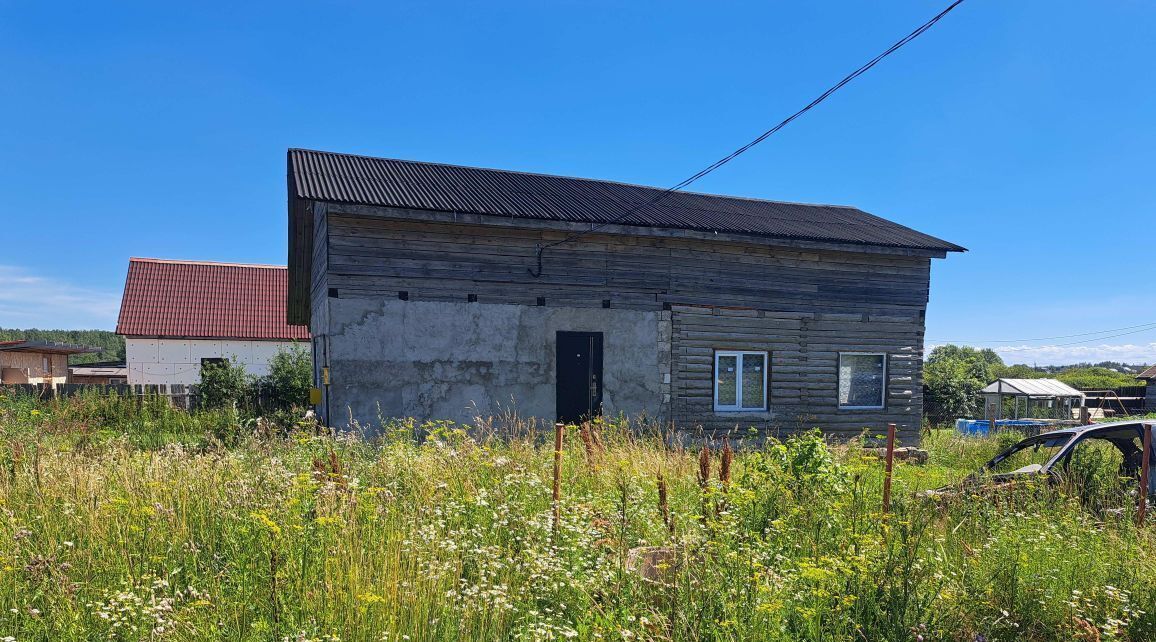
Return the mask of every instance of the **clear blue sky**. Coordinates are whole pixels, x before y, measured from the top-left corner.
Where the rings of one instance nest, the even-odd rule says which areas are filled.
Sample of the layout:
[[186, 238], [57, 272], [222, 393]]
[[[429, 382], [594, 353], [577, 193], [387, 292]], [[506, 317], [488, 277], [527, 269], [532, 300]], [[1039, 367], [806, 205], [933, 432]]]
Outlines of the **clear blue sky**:
[[[113, 327], [128, 256], [285, 263], [285, 149], [295, 147], [671, 185], [772, 125], [945, 6], [946, 1], [685, 3], [583, 2], [479, 2], [435, 8], [424, 3], [283, 2], [274, 4], [74, 3], [0, 2], [0, 180], [5, 206], [0, 273], [0, 326]], [[775, 137], [695, 186], [698, 190], [787, 200], [850, 204], [971, 248], [934, 264], [928, 338], [982, 341], [1064, 335], [1156, 322], [1156, 278], [1152, 277], [1156, 155], [1156, 5], [1139, 0], [1029, 1], [968, 0], [941, 24]], [[1156, 330], [1074, 346], [1057, 346], [1081, 338], [1023, 343], [1034, 348], [1004, 356], [1027, 362], [1109, 357], [1156, 362]]]

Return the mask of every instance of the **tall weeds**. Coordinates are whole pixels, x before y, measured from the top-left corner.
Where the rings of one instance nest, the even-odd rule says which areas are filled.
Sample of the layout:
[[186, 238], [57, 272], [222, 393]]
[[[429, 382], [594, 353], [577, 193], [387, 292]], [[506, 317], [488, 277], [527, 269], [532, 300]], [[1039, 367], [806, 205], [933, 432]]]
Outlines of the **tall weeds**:
[[[893, 516], [880, 518], [881, 464], [853, 447], [830, 447], [815, 433], [767, 443], [759, 450], [678, 452], [616, 419], [598, 426], [597, 465], [592, 467], [581, 430], [563, 450], [557, 534], [552, 533], [553, 443], [528, 428], [516, 438], [474, 438], [472, 428], [447, 424], [382, 426], [380, 442], [299, 432], [283, 438], [250, 436], [241, 426], [231, 444], [212, 436], [217, 416], [166, 416], [164, 409], [63, 401], [47, 404], [0, 398], [0, 639], [33, 640], [556, 640], [1004, 640], [1156, 640], [1156, 537], [1103, 507], [1119, 498], [1107, 484], [1091, 495], [1043, 485], [996, 496], [964, 495], [939, 504], [915, 497], [916, 491], [962, 478], [995, 444], [933, 434], [930, 466], [896, 465]], [[642, 545], [673, 551], [661, 582], [646, 581], [624, 564], [631, 550]], [[153, 431], [147, 439], [132, 433], [136, 426]]]

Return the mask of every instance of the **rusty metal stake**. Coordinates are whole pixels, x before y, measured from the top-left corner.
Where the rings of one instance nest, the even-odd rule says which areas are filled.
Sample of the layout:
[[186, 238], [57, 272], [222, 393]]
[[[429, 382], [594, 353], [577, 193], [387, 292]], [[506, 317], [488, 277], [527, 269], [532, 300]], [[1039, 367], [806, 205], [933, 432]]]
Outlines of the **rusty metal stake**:
[[885, 474], [883, 494], [883, 513], [886, 514], [890, 511], [892, 478], [894, 454], [895, 442], [896, 424], [889, 422], [888, 427], [885, 466]]
[[553, 463], [553, 476], [552, 497], [553, 503], [552, 530], [556, 535], [558, 531], [560, 522], [561, 476], [562, 451], [564, 431], [564, 424], [560, 422], [555, 424], [555, 433]]
[[1140, 482], [1139, 503], [1137, 517], [1137, 524], [1143, 527], [1147, 513], [1150, 458], [1152, 446], [1152, 433], [1153, 427], [1142, 423], [1143, 434], [1143, 449]]

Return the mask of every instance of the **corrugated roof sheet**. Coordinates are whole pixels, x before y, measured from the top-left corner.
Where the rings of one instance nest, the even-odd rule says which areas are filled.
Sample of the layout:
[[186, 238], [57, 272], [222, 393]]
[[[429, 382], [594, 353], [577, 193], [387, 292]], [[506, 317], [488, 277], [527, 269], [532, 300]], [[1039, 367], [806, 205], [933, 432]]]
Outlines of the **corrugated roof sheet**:
[[0, 350], [4, 351], [70, 355], [75, 354], [100, 352], [102, 348], [80, 345], [42, 341], [20, 340], [0, 341]]
[[287, 268], [279, 266], [254, 265], [133, 258], [130, 262], [116, 333], [129, 336], [271, 340], [309, 340], [307, 326], [286, 324]]
[[995, 393], [1001, 390], [1005, 394], [1017, 394], [1038, 397], [1084, 397], [1083, 393], [1068, 385], [1055, 379], [1042, 378], [1038, 379], [1019, 379], [1007, 378], [997, 380], [984, 388], [981, 393]]
[[[657, 188], [607, 181], [369, 157], [291, 148], [289, 152], [290, 194], [299, 198], [334, 202], [596, 224], [612, 222], [631, 208], [647, 202], [663, 191]], [[623, 225], [672, 228], [941, 251], [964, 251], [964, 248], [852, 207], [782, 202], [688, 192], [668, 194], [660, 203], [640, 209], [616, 223]]]

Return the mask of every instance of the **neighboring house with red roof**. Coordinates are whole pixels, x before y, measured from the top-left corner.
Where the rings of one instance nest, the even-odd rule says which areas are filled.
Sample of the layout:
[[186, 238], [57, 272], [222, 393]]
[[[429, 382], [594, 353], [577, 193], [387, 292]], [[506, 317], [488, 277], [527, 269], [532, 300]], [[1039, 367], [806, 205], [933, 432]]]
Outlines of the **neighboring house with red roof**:
[[297, 343], [309, 343], [310, 337], [307, 326], [286, 324], [287, 268], [280, 266], [131, 258], [116, 331], [125, 337], [128, 384], [194, 384], [199, 382], [202, 365], [222, 358], [242, 364], [251, 375], [264, 375], [273, 356]]

